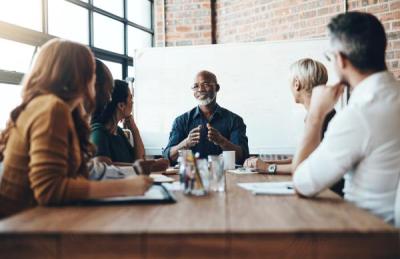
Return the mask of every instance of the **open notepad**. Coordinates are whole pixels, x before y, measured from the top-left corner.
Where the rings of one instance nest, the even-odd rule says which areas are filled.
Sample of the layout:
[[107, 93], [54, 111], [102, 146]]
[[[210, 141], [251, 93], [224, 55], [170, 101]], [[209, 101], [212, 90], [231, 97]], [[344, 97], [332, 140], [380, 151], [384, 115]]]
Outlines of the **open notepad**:
[[157, 185], [153, 185], [144, 195], [140, 196], [124, 196], [108, 198], [98, 199], [93, 199], [82, 202], [82, 204], [128, 204], [141, 203], [139, 204], [146, 203], [172, 203], [176, 202], [176, 200], [172, 193], [162, 184]]
[[252, 192], [253, 194], [260, 195], [291, 195], [295, 194], [294, 188], [293, 186], [293, 182], [257, 182], [255, 183], [238, 183], [238, 186]]

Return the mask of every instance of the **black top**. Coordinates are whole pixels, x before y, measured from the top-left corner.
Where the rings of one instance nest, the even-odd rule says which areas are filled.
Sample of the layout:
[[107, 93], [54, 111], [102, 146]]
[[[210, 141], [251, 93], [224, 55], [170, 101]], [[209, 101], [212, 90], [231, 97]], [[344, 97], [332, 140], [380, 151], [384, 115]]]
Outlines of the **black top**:
[[96, 151], [95, 156], [105, 156], [110, 158], [113, 162], [117, 162], [134, 163], [134, 150], [121, 128], [117, 126], [117, 135], [114, 135], [109, 132], [102, 123], [95, 123], [91, 125], [91, 139], [92, 143], [96, 146]]
[[[325, 133], [332, 118], [335, 116], [336, 112], [337, 111], [333, 110], [326, 115], [322, 128], [321, 139], [321, 142], [324, 137]], [[344, 185], [344, 179], [342, 178], [330, 188], [332, 191], [339, 195], [343, 197], [344, 195], [343, 191]]]
[[334, 108], [333, 110], [329, 112], [326, 116], [322, 126], [321, 138], [321, 142], [324, 137], [326, 131], [328, 127], [329, 123], [331, 120], [336, 114], [336, 112]]

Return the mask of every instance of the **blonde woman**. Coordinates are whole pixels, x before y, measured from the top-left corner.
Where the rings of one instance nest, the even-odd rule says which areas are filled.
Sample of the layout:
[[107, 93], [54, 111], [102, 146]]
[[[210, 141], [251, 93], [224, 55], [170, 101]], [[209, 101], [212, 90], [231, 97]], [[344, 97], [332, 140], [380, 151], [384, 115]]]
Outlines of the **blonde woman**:
[[[25, 79], [22, 99], [22, 103], [11, 112], [9, 123], [0, 137], [0, 154], [3, 161], [4, 171], [0, 186], [0, 218], [7, 216], [38, 205], [58, 205], [80, 200], [126, 195], [139, 195], [144, 193], [152, 183], [151, 179], [145, 176], [140, 176], [124, 180], [94, 181], [89, 181], [86, 163], [92, 155], [92, 146], [89, 141], [89, 133], [88, 116], [94, 105], [95, 62], [92, 53], [86, 46], [72, 42], [58, 39], [54, 39], [45, 44], [41, 50], [29, 76]], [[88, 112], [83, 110], [83, 99]]]
[[[313, 88], [320, 85], [326, 85], [328, 78], [327, 70], [323, 64], [313, 59], [305, 58], [306, 59], [301, 59], [292, 64], [290, 68], [290, 88], [295, 102], [303, 105], [307, 112], [309, 107]], [[267, 163], [258, 158], [253, 157], [246, 160], [244, 164], [245, 167], [254, 168], [258, 169], [260, 171], [273, 173], [290, 174], [292, 173], [292, 168], [295, 168], [293, 164], [277, 164]], [[322, 139], [330, 121], [336, 114], [335, 110], [332, 110], [325, 118], [321, 134], [321, 141]], [[331, 189], [341, 195], [342, 195], [343, 184], [342, 183], [337, 186], [335, 186]]]

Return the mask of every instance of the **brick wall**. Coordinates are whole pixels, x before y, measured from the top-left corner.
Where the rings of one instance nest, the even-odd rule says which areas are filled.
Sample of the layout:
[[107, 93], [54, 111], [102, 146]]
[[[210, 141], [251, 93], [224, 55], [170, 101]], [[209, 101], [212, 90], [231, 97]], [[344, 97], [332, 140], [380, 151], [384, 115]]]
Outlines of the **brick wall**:
[[177, 46], [192, 45], [211, 44], [211, 4], [210, 0], [155, 0], [155, 46]]
[[388, 40], [388, 43], [386, 55], [386, 59], [389, 70], [393, 72], [397, 79], [400, 79], [400, 11], [400, 0], [349, 0], [349, 10], [352, 11], [354, 10], [372, 13], [377, 16], [384, 25]]
[[326, 25], [329, 21], [331, 17], [343, 11], [344, 7], [342, 0], [299, 1], [294, 0], [274, 1], [250, 0], [246, 1], [234, 0], [219, 0], [217, 6], [217, 43], [235, 42], [260, 41], [279, 40], [309, 38], [326, 36]]
[[[327, 36], [326, 26], [331, 17], [344, 11], [344, 0], [220, 0], [216, 0], [215, 36], [216, 43], [244, 42], [301, 39], [306, 39]], [[201, 44], [212, 44], [211, 0], [155, 0], [156, 46], [200, 45]], [[381, 20], [385, 27], [388, 37], [387, 62], [389, 68], [400, 80], [400, 0], [348, 0], [348, 10], [366, 11], [374, 14]], [[165, 28], [164, 26], [163, 11], [165, 11]]]

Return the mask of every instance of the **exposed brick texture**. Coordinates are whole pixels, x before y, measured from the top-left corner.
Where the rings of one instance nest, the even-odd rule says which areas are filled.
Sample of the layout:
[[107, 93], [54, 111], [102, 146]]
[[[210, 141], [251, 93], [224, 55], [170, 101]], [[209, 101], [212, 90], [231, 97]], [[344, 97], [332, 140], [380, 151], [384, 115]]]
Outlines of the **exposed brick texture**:
[[372, 13], [378, 17], [384, 25], [388, 39], [388, 45], [386, 53], [386, 59], [389, 70], [393, 72], [397, 79], [400, 79], [400, 13], [400, 0], [349, 0], [349, 10], [352, 11], [354, 10]]
[[211, 44], [211, 9], [210, 0], [155, 0], [155, 22], [156, 46], [177, 46], [192, 45]]
[[329, 21], [331, 17], [343, 11], [344, 9], [343, 1], [337, 0], [301, 1], [297, 0], [274, 1], [252, 0], [243, 1], [237, 0], [219, 0], [217, 6], [217, 43], [236, 42], [260, 41], [295, 39], [322, 37], [326, 34], [326, 25]]
[[[223, 43], [302, 39], [324, 37], [327, 33], [326, 26], [332, 16], [344, 12], [345, 8], [345, 0], [216, 0], [216, 43]], [[155, 0], [156, 46], [172, 46], [189, 45], [212, 44], [211, 6], [211, 0]], [[384, 25], [388, 36], [387, 63], [390, 70], [400, 79], [400, 0], [348, 0], [348, 11], [354, 10], [372, 13], [378, 17]]]

